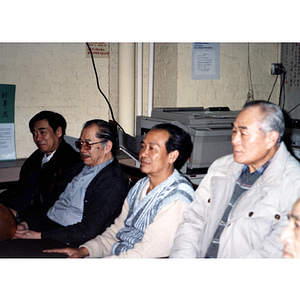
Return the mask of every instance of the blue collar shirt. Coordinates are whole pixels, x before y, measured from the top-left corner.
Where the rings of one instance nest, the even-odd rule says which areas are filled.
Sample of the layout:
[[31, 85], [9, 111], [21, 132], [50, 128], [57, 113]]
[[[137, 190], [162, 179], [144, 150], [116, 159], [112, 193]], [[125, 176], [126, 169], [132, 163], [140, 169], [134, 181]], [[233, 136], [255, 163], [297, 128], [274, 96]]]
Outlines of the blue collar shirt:
[[86, 191], [90, 183], [97, 174], [106, 166], [113, 161], [113, 158], [93, 167], [85, 166], [79, 174], [73, 178], [73, 179], [67, 186], [63, 193], [59, 197], [59, 198], [55, 203], [48, 211], [47, 215], [49, 219], [63, 226], [72, 225], [76, 223], [81, 222], [83, 214], [84, 204], [84, 199]]

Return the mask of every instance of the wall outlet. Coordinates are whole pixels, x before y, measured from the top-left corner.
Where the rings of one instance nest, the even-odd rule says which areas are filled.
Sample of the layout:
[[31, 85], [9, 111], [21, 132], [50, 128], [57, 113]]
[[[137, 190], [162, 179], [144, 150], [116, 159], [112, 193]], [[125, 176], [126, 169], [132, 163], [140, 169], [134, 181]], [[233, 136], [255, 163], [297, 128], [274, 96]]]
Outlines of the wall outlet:
[[271, 66], [271, 75], [279, 75], [283, 73], [284, 72], [284, 68], [282, 64], [280, 63], [272, 63]]

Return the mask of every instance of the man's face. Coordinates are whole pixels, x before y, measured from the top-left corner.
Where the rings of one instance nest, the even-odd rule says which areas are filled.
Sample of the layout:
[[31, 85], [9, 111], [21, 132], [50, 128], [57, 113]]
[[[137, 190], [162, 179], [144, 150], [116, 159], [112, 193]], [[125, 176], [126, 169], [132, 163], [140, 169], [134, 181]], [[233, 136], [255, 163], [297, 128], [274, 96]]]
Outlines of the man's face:
[[141, 144], [141, 149], [139, 154], [140, 166], [141, 171], [149, 176], [159, 176], [157, 177], [164, 176], [170, 169], [173, 169], [173, 163], [170, 159], [170, 152], [168, 155], [165, 144], [169, 138], [169, 134], [167, 130], [150, 130], [147, 134], [143, 140]]
[[300, 200], [298, 200], [294, 205], [292, 210], [289, 215], [289, 223], [288, 225], [281, 234], [280, 236], [280, 240], [284, 245], [283, 254], [283, 258], [300, 258]]
[[270, 143], [269, 133], [264, 136], [262, 131], [260, 129], [259, 118], [260, 120], [261, 114], [259, 107], [251, 107], [247, 109], [240, 112], [233, 123], [232, 134], [233, 155], [236, 162], [243, 164], [247, 164], [250, 168], [250, 172], [253, 172], [265, 163], [272, 157], [274, 148], [274, 144]]
[[50, 126], [47, 119], [42, 119], [44, 120], [37, 121], [34, 123], [33, 130], [32, 135], [33, 133], [33, 139], [35, 143], [41, 152], [46, 153], [47, 156], [57, 149], [61, 141], [62, 132], [62, 128], [59, 126], [55, 132], [53, 130]]
[[101, 140], [95, 136], [98, 130], [98, 126], [96, 125], [92, 125], [82, 130], [81, 135], [79, 141], [92, 143], [96, 143], [97, 144], [91, 145], [91, 149], [87, 149], [85, 145], [86, 144], [83, 144], [80, 150], [81, 159], [82, 159], [85, 165], [92, 167], [98, 165], [111, 158], [112, 156], [111, 152], [106, 150], [103, 143], [97, 143], [100, 142]]

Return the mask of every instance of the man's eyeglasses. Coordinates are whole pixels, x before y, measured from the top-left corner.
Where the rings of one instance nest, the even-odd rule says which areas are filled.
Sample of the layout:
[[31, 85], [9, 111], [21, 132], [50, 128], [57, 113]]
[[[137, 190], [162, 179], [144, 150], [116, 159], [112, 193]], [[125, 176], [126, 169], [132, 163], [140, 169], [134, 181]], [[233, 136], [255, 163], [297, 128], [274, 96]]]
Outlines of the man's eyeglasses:
[[104, 143], [104, 141], [101, 141], [92, 143], [84, 141], [75, 141], [75, 147], [80, 150], [82, 146], [87, 150], [90, 150], [92, 145], [100, 143]]

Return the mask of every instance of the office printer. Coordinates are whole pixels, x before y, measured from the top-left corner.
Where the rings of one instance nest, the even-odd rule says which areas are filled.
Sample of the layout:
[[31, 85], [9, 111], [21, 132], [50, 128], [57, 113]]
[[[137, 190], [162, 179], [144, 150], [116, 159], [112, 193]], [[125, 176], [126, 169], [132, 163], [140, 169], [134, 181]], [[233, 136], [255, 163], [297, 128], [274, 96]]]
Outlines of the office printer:
[[187, 131], [191, 136], [194, 146], [192, 154], [190, 159], [181, 170], [182, 172], [193, 177], [199, 175], [206, 174], [207, 169], [214, 160], [222, 156], [232, 153], [231, 137], [232, 129], [232, 124], [236, 117], [239, 111], [231, 111], [225, 107], [215, 107], [211, 108], [195, 107], [185, 108], [187, 107], [178, 107], [176, 108], [153, 108], [151, 115], [151, 117], [143, 116], [137, 116], [136, 131], [137, 140], [141, 140], [141, 137], [147, 133], [154, 125], [162, 123], [171, 123], [180, 127]]

